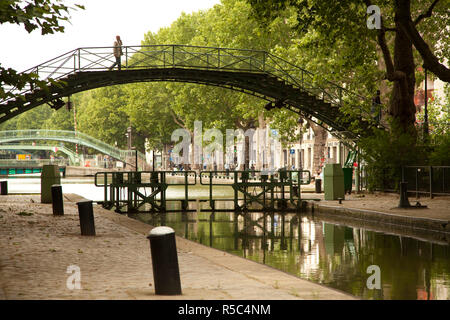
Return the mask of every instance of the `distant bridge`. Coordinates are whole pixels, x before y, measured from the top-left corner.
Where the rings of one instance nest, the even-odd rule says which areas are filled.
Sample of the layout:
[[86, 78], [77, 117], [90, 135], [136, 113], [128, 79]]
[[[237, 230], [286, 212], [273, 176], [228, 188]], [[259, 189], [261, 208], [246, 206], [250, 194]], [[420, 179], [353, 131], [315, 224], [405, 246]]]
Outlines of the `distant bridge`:
[[[0, 150], [48, 150], [53, 151], [55, 150], [55, 146], [47, 145], [33, 145], [13, 144], [0, 144]], [[76, 153], [69, 149], [64, 147], [65, 146], [57, 146], [56, 148], [60, 151], [65, 154], [69, 157], [70, 164], [74, 165], [75, 164], [77, 163], [77, 157]]]
[[[16, 130], [0, 131], [0, 144], [9, 143], [14, 141], [43, 140], [62, 141], [82, 145], [96, 150], [111, 157], [126, 163], [134, 165], [136, 150], [121, 150], [88, 135], [80, 132], [61, 130], [49, 130], [33, 129], [31, 130]], [[145, 155], [138, 151], [138, 161], [144, 163], [146, 162]]]
[[[46, 80], [49, 87], [44, 89], [27, 87], [21, 90], [10, 88], [8, 92], [13, 95], [0, 101], [0, 123], [42, 104], [49, 103], [56, 109], [62, 107], [64, 103], [59, 99], [78, 92], [105, 86], [137, 82], [162, 81], [188, 82], [227, 88], [256, 96], [269, 101], [265, 109], [286, 108], [323, 126], [334, 135], [343, 138], [356, 138], [359, 134], [354, 131], [356, 122], [360, 132], [368, 132], [367, 128], [373, 125], [372, 118], [363, 110], [370, 110], [371, 100], [354, 93], [329, 81], [322, 81], [318, 76], [266, 51], [178, 45], [152, 45], [148, 46], [123, 46], [123, 65], [121, 71], [109, 71], [110, 66], [115, 62], [111, 47], [89, 47], [75, 49], [23, 72], [37, 74], [40, 80]], [[343, 109], [352, 110], [355, 116], [349, 116]]]

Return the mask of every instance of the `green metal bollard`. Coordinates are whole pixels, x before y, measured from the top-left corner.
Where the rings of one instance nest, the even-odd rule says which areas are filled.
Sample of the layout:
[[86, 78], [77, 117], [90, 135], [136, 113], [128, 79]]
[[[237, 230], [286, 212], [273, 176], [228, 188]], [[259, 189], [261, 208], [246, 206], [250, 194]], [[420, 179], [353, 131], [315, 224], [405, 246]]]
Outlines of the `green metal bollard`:
[[324, 168], [324, 200], [338, 200], [338, 198], [345, 199], [344, 180], [344, 173], [342, 169], [340, 164], [326, 164]]

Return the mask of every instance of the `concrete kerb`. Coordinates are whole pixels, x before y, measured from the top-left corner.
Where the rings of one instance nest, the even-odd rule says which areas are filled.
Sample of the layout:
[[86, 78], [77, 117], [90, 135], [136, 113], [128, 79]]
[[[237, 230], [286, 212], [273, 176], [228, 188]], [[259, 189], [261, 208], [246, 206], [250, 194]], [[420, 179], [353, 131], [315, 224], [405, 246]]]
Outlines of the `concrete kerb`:
[[397, 225], [416, 229], [420, 229], [432, 232], [442, 232], [450, 235], [450, 220], [445, 220], [432, 218], [414, 217], [397, 214], [364, 209], [339, 207], [322, 204], [308, 201], [308, 205], [314, 213], [318, 212], [332, 214], [336, 216], [347, 218], [352, 218], [365, 221]]

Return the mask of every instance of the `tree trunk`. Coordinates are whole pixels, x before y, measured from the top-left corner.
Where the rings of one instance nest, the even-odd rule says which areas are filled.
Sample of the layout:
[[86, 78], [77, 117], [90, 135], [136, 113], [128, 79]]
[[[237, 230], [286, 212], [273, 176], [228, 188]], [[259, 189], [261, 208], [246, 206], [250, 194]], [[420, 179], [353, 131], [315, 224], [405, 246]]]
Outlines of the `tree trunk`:
[[327, 138], [327, 133], [328, 133], [326, 129], [320, 126], [315, 124], [308, 120], [313, 131], [315, 136], [314, 139], [313, 163], [313, 170], [312, 175], [317, 174], [320, 172], [322, 163], [321, 160], [324, 156], [325, 143]]
[[[389, 102], [390, 96], [389, 98], [390, 89], [388, 85], [387, 81], [383, 81], [381, 80], [380, 79], [378, 88], [380, 91], [381, 104], [382, 104], [380, 112], [380, 120], [381, 124], [387, 127], [388, 123], [386, 122], [385, 113], [389, 111], [383, 106], [389, 106]], [[382, 59], [383, 53], [382, 55], [381, 49], [378, 48], [377, 51], [379, 56], [378, 63], [378, 69], [383, 73], [386, 69], [386, 65], [383, 58]]]
[[410, 1], [400, 1], [396, 0], [396, 28], [397, 28], [394, 45], [394, 71], [403, 73], [404, 76], [394, 82], [389, 111], [390, 115], [397, 119], [403, 130], [405, 131], [413, 125], [415, 121], [415, 114], [416, 110], [414, 102], [415, 73], [415, 68], [413, 54], [413, 46], [411, 41], [401, 28], [398, 21], [398, 15], [410, 15]]

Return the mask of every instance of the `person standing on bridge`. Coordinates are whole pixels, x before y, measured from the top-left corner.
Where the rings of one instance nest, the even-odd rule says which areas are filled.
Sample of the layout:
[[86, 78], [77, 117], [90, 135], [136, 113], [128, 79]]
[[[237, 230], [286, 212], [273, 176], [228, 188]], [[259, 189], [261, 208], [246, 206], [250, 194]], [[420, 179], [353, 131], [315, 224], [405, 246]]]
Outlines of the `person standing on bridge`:
[[119, 35], [116, 36], [116, 40], [114, 43], [113, 53], [116, 60], [113, 65], [108, 69], [111, 70], [112, 70], [117, 64], [119, 72], [121, 69], [121, 56], [123, 55], [122, 46], [122, 42]]

